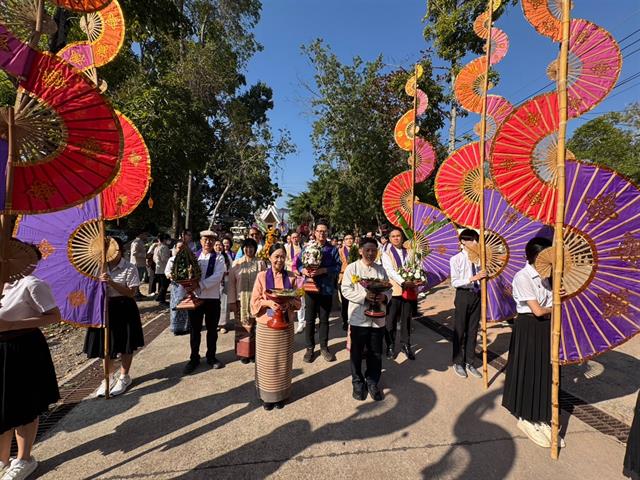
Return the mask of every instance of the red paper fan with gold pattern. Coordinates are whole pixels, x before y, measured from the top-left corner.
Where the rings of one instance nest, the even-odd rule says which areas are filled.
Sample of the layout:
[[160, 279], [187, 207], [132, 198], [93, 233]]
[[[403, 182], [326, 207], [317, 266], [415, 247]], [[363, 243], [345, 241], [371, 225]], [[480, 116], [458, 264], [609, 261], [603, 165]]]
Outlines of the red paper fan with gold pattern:
[[124, 138], [124, 145], [122, 159], [117, 177], [109, 187], [102, 192], [102, 209], [104, 218], [110, 220], [125, 217], [134, 211], [143, 199], [148, 189], [151, 170], [149, 152], [142, 136], [133, 123], [122, 113], [117, 112]]
[[[40, 213], [60, 210], [79, 203], [97, 194], [111, 182], [118, 170], [122, 145], [122, 132], [114, 111], [87, 78], [58, 57], [34, 51], [34, 60], [29, 74], [21, 84], [20, 96], [21, 100], [15, 112], [15, 134], [17, 154], [14, 165], [12, 195], [6, 199], [6, 211], [13, 213]], [[6, 115], [0, 115], [0, 136], [6, 138], [7, 134]]]
[[87, 13], [88, 12], [93, 12], [101, 9], [108, 5], [112, 0], [52, 0], [52, 2], [58, 6], [71, 11]]
[[113, 60], [118, 54], [122, 47], [125, 35], [125, 24], [122, 10], [117, 0], [113, 0], [106, 8], [89, 14], [82, 18], [80, 26], [87, 36], [89, 42], [75, 42], [68, 45], [57, 54], [79, 69], [83, 71], [93, 67], [101, 67]]
[[480, 150], [478, 141], [466, 145], [456, 151], [443, 162], [438, 171], [435, 181], [435, 192], [440, 207], [446, 215], [456, 223], [471, 228], [480, 228]]
[[408, 224], [411, 224], [411, 202], [412, 180], [412, 171], [406, 171], [392, 178], [385, 188], [383, 195], [382, 202], [383, 210], [388, 220], [395, 225], [399, 225], [397, 213], [399, 213]]

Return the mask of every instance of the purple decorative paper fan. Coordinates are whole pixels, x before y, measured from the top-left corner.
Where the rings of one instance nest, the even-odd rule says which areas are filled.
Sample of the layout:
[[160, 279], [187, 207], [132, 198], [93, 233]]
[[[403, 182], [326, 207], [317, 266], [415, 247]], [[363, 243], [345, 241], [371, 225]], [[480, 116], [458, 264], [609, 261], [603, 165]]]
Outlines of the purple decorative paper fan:
[[[0, 138], [0, 178], [5, 180], [6, 171], [6, 167], [8, 159], [8, 143], [4, 140]], [[0, 210], [4, 210], [5, 207], [6, 187], [5, 181], [0, 181]]]
[[35, 52], [26, 44], [14, 36], [4, 25], [0, 24], [0, 68], [16, 78], [25, 77], [31, 66]]
[[68, 252], [70, 236], [84, 223], [99, 218], [99, 206], [97, 197], [85, 203], [59, 212], [37, 215], [26, 215], [21, 217], [18, 224], [16, 237], [23, 241], [37, 245], [43, 257], [33, 274], [50, 285], [64, 321], [86, 327], [103, 327], [103, 312], [105, 293], [103, 284], [95, 279], [82, 273], [72, 265]]
[[498, 191], [486, 189], [484, 197], [485, 205], [485, 229], [488, 248], [505, 255], [505, 260], [497, 273], [487, 281], [487, 321], [492, 322], [500, 321], [514, 317], [516, 313], [516, 306], [512, 296], [512, 282], [516, 273], [526, 265], [525, 246], [530, 239], [536, 236], [544, 236], [552, 239], [553, 230], [538, 222], [534, 222], [523, 216], [509, 205]]
[[[427, 274], [427, 283], [425, 288], [428, 289], [435, 287], [450, 276], [449, 258], [459, 252], [459, 244], [456, 231], [452, 223], [450, 223], [442, 211], [432, 206], [422, 203], [417, 203], [414, 208], [415, 218], [414, 230], [421, 246], [429, 252], [423, 259], [423, 267]], [[447, 223], [437, 230], [426, 235], [424, 233], [432, 223], [440, 222], [447, 221]]]
[[562, 363], [577, 363], [607, 351], [629, 339], [640, 331], [640, 190], [624, 178], [611, 171], [595, 165], [579, 162], [567, 162], [566, 173], [566, 187], [565, 249], [571, 253], [571, 266], [565, 268], [564, 284], [569, 293], [562, 303], [563, 316], [560, 358]]

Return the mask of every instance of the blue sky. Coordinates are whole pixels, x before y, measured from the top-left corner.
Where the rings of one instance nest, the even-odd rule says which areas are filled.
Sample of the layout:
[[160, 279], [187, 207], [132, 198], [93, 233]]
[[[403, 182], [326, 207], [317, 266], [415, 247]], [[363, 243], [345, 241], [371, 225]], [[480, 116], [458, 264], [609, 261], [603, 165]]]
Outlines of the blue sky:
[[[301, 52], [300, 47], [322, 37], [344, 63], [357, 55], [368, 61], [381, 54], [392, 69], [399, 65], [409, 69], [427, 46], [422, 35], [426, 0], [325, 0], [321, 2], [306, 0], [263, 0], [262, 18], [254, 33], [265, 49], [253, 58], [247, 68], [248, 83], [263, 81], [273, 88], [275, 108], [269, 114], [273, 129], [284, 128], [289, 130], [299, 151], [284, 162], [283, 171], [278, 173], [278, 182], [285, 194], [277, 203], [282, 207], [288, 195], [305, 191], [307, 181], [311, 180], [314, 157], [310, 136], [313, 120], [309, 106], [310, 94], [302, 84], [313, 85], [313, 69]], [[519, 5], [509, 9], [495, 24], [510, 37], [510, 48], [505, 58], [495, 67], [501, 74], [500, 83], [490, 92], [504, 96], [513, 103], [520, 101], [549, 82], [545, 74], [546, 67], [557, 54], [558, 46], [536, 32], [525, 19]], [[618, 41], [640, 28], [640, 2], [636, 0], [575, 0], [572, 17], [587, 19], [610, 31]], [[615, 90], [592, 112], [570, 123], [569, 132], [600, 113], [621, 110], [640, 97], [640, 82], [636, 79]], [[620, 81], [640, 71], [640, 51], [624, 59]], [[621, 43], [625, 56], [640, 48], [640, 31]], [[479, 119], [478, 115], [471, 114], [458, 122], [457, 135], [469, 130]], [[441, 135], [446, 136], [447, 124]], [[470, 55], [467, 62], [475, 57]]]

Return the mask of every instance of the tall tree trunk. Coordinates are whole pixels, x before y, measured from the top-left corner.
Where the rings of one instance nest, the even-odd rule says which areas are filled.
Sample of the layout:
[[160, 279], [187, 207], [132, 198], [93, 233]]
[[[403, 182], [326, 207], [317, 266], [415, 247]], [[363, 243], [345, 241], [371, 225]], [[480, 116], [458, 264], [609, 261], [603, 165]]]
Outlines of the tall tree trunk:
[[212, 229], [214, 224], [215, 219], [220, 206], [221, 206], [222, 202], [225, 197], [231, 186], [231, 180], [228, 180], [226, 185], [215, 206], [211, 215], [210, 223], [209, 228]]
[[181, 218], [180, 211], [180, 186], [176, 185], [173, 192], [172, 213], [172, 225], [171, 229], [173, 233], [173, 237], [177, 239], [179, 231]]
[[456, 80], [455, 69], [456, 65], [452, 63], [450, 72], [451, 78], [451, 86], [452, 98], [450, 112], [450, 119], [449, 140], [448, 153], [450, 154], [454, 152], [456, 147], [456, 135], [457, 113], [457, 104], [455, 98], [454, 92], [455, 78]]

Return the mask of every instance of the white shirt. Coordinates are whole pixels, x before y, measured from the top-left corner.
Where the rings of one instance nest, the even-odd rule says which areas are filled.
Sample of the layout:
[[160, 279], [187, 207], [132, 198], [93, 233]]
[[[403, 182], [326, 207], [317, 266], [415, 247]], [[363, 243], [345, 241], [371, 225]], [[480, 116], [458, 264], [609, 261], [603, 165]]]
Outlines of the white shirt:
[[210, 257], [213, 253], [210, 254], [203, 251], [198, 258], [198, 263], [202, 273], [201, 279], [199, 283], [199, 290], [195, 292], [198, 298], [207, 299], [220, 299], [221, 285], [226, 269], [226, 265], [222, 254], [217, 254], [215, 261], [213, 274], [207, 278], [205, 278]]
[[143, 240], [139, 238], [135, 238], [131, 244], [130, 262], [138, 267], [144, 267], [146, 264], [146, 249]]
[[381, 255], [382, 259], [382, 265], [388, 277], [399, 285], [403, 285], [404, 281], [400, 274], [397, 271], [391, 258], [393, 248], [397, 252], [401, 262], [400, 266], [404, 266], [407, 262], [411, 256], [409, 250], [405, 250], [406, 256], [403, 258], [402, 248], [399, 249], [392, 245]]
[[153, 255], [153, 259], [156, 265], [155, 270], [155, 274], [164, 274], [167, 262], [171, 256], [171, 252], [166, 244], [160, 244], [154, 251]]
[[12, 321], [19, 321], [41, 316], [45, 313], [57, 307], [56, 302], [48, 284], [34, 276], [30, 275], [11, 283], [6, 284], [4, 288], [4, 296], [2, 299], [2, 306], [0, 309], [0, 316], [3, 320]]
[[[472, 263], [469, 258], [468, 254], [466, 250], [462, 250], [461, 252], [451, 257], [449, 263], [450, 263], [451, 283], [452, 287], [459, 288], [472, 289], [474, 286], [474, 282], [470, 280], [472, 276], [474, 276]], [[480, 267], [476, 265], [476, 272], [480, 272]], [[479, 289], [479, 281], [475, 286], [475, 287]]]
[[[348, 316], [349, 324], [355, 326], [380, 328], [384, 327], [385, 318], [382, 317], [380, 324], [376, 324], [375, 319], [365, 316], [364, 312], [368, 309], [369, 303], [366, 299], [367, 290], [358, 283], [352, 284], [352, 276], [355, 275], [361, 278], [376, 278], [384, 280], [389, 280], [383, 267], [375, 263], [370, 266], [365, 265], [363, 261], [359, 260], [348, 265], [346, 268], [342, 279], [341, 288], [342, 295], [349, 301]], [[385, 294], [388, 302], [391, 298], [391, 288]]]
[[[140, 284], [137, 268], [131, 263], [122, 258], [120, 261], [113, 269], [109, 268], [109, 274], [113, 282], [132, 288], [138, 287]], [[107, 289], [107, 293], [108, 297], [114, 297], [123, 296], [114, 288], [110, 286]]]
[[516, 302], [517, 313], [532, 313], [531, 309], [526, 302], [532, 300], [537, 300], [541, 307], [548, 308], [552, 307], [553, 296], [550, 284], [548, 279], [542, 279], [537, 271], [531, 264], [527, 264], [524, 268], [517, 273], [514, 278], [512, 283], [513, 291], [513, 297]]

